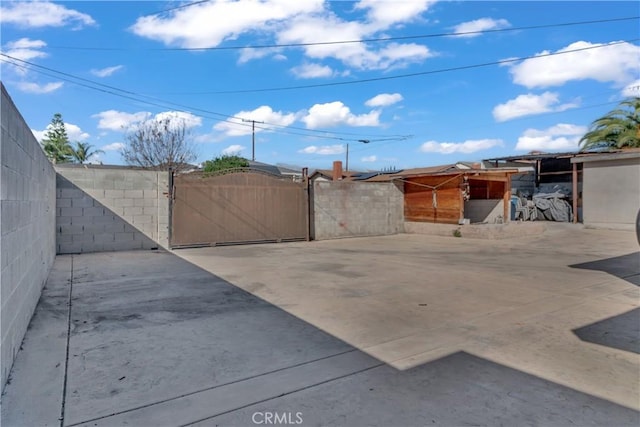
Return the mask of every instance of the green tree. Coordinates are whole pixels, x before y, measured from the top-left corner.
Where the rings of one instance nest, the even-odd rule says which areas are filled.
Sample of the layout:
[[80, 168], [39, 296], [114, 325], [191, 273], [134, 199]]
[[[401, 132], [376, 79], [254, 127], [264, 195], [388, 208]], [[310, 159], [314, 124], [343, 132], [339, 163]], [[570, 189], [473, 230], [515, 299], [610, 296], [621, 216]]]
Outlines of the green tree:
[[69, 141], [64, 122], [60, 113], [55, 113], [49, 126], [48, 125], [45, 137], [41, 142], [42, 147], [46, 155], [54, 164], [71, 162], [73, 158], [73, 154], [74, 150]]
[[580, 139], [581, 150], [586, 150], [596, 148], [625, 148], [640, 147], [640, 97], [632, 97], [621, 102], [618, 107], [596, 120], [592, 123], [588, 132]]
[[95, 150], [92, 145], [88, 143], [76, 142], [76, 146], [73, 150], [72, 157], [74, 161], [78, 163], [83, 164], [89, 161], [92, 156], [99, 154], [103, 154], [105, 152], [101, 150]]
[[204, 161], [203, 168], [204, 173], [212, 173], [218, 171], [229, 169], [247, 167], [249, 166], [249, 161], [246, 159], [237, 155], [222, 155], [211, 160]]

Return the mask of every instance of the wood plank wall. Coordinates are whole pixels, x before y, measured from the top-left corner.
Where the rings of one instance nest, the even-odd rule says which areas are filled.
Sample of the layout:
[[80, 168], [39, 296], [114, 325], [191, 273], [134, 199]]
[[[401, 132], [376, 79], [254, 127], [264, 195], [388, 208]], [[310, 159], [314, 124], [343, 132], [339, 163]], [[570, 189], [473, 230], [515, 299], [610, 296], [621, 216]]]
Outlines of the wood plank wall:
[[[448, 223], [457, 224], [463, 212], [463, 202], [460, 186], [462, 182], [462, 176], [456, 178], [452, 180], [452, 175], [446, 176], [428, 176], [411, 178], [407, 178], [404, 184], [405, 198], [405, 221], [412, 221], [425, 222]], [[448, 180], [451, 180], [436, 190], [437, 204], [437, 209], [433, 205], [433, 190], [424, 186], [412, 184], [413, 183], [426, 185], [434, 187]]]

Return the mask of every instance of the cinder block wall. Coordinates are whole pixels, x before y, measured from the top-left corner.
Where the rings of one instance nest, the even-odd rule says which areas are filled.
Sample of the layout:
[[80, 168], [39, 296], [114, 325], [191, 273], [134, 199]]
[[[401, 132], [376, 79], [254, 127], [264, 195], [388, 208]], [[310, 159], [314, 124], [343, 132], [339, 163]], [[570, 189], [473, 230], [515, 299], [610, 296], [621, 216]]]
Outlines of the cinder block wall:
[[1, 130], [0, 147], [1, 169], [1, 219], [0, 255], [1, 261], [0, 279], [1, 295], [1, 340], [0, 345], [2, 384], [3, 389], [31, 318], [40, 296], [56, 254], [55, 237], [55, 214], [56, 186], [55, 171], [8, 94], [1, 84]]
[[312, 238], [318, 240], [345, 237], [388, 235], [404, 232], [404, 199], [402, 190], [393, 183], [370, 183], [334, 181], [314, 181], [312, 189]]
[[60, 165], [55, 167], [57, 172], [57, 208], [56, 221], [57, 253], [62, 254], [143, 249], [148, 249], [161, 247], [168, 248], [168, 173], [116, 166], [78, 165]]

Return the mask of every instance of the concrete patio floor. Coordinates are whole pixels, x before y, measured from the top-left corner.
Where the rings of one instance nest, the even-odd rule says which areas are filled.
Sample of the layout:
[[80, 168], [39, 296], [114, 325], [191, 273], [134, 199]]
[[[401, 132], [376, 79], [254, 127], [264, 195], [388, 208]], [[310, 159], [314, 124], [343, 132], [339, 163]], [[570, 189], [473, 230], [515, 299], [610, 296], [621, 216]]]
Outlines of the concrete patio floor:
[[362, 425], [638, 425], [640, 421], [640, 343], [640, 256], [633, 232], [590, 230], [563, 225], [540, 236], [496, 241], [416, 235], [180, 250], [175, 252], [121, 252], [58, 257], [2, 397], [2, 426], [102, 426], [257, 425], [277, 415], [281, 424], [353, 426]]

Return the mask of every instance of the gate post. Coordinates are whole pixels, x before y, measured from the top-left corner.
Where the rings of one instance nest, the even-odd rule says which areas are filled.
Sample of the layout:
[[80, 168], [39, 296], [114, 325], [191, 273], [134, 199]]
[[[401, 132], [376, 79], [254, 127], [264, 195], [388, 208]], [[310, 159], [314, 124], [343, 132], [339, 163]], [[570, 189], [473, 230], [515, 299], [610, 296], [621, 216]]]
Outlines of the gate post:
[[174, 187], [174, 173], [173, 168], [170, 167], [168, 171], [168, 199], [169, 197], [168, 204], [168, 243], [169, 249], [172, 249], [173, 209], [174, 193], [175, 190]]

